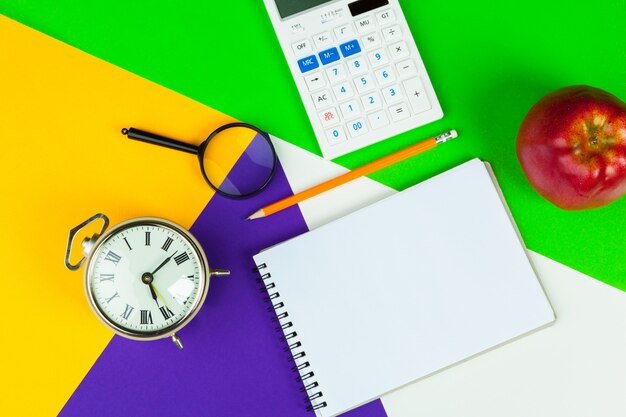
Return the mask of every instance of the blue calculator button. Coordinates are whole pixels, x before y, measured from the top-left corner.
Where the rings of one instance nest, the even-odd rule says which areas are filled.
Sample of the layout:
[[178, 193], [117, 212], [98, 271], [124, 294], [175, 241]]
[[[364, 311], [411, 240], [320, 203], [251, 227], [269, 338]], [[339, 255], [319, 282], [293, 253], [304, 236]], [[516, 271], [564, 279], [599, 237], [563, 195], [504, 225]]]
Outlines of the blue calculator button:
[[333, 48], [328, 49], [321, 52], [319, 54], [320, 59], [323, 65], [325, 65], [338, 60], [340, 59], [340, 56], [338, 51], [337, 48], [333, 47]]
[[319, 64], [317, 59], [315, 55], [312, 55], [298, 60], [298, 64], [300, 69], [302, 73], [312, 70], [319, 67]]
[[347, 42], [339, 46], [344, 57], [348, 57], [357, 53], [361, 52], [361, 49], [359, 44], [357, 40], [354, 40]]

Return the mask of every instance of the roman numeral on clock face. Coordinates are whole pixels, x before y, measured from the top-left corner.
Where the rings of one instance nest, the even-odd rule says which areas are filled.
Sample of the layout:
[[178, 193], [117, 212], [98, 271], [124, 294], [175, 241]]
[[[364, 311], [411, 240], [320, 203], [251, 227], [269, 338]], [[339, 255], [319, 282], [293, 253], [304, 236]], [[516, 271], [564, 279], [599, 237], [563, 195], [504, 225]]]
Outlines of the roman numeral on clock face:
[[100, 282], [109, 281], [113, 281], [114, 279], [114, 274], [99, 274]]
[[117, 291], [114, 295], [109, 298], [106, 299], [107, 304], [108, 304], [114, 299], [119, 297], [119, 293]]
[[166, 320], [172, 317], [174, 314], [169, 308], [165, 306], [162, 306], [158, 308], [160, 309], [160, 310], [165, 319]]
[[188, 260], [189, 260], [189, 257], [186, 252], [184, 252], [179, 255], [175, 257], [174, 258], [175, 261], [177, 265], [179, 265]]
[[127, 304], [126, 305], [125, 310], [122, 314], [122, 317], [127, 320], [134, 309], [135, 308]]
[[174, 240], [170, 237], [167, 237], [167, 238], [162, 247], [162, 248], [164, 251], [168, 251], [170, 246], [173, 241]]
[[125, 241], [130, 251], [131, 249], [132, 251], [132, 248], [128, 241], [126, 237], [124, 237], [124, 241]]
[[150, 246], [150, 236], [151, 232], [150, 231], [146, 231], [145, 234], [145, 246]]
[[113, 263], [117, 266], [117, 265], [121, 259], [121, 256], [117, 255], [117, 254], [110, 250], [109, 251], [104, 260], [107, 261], [107, 260], [112, 262]]
[[149, 310], [141, 310], [140, 313], [140, 323], [143, 324], [153, 324], [153, 320], [152, 318], [151, 311]]

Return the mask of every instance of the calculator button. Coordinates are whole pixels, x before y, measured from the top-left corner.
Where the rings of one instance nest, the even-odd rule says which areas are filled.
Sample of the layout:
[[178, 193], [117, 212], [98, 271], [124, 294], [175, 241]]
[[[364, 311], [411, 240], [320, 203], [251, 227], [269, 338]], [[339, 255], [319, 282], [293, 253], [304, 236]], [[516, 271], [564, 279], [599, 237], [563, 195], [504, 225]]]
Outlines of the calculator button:
[[374, 73], [375, 73], [376, 78], [381, 85], [388, 84], [395, 81], [396, 78], [392, 69], [390, 66], [387, 66], [375, 71]]
[[388, 61], [388, 57], [387, 52], [383, 49], [378, 49], [374, 51], [373, 51], [368, 54], [368, 57], [372, 65], [372, 67], [374, 67], [386, 64]]
[[350, 61], [347, 62], [348, 68], [351, 74], [356, 75], [367, 71], [368, 67], [366, 61], [361, 57], [350, 60]]
[[420, 113], [430, 109], [431, 105], [429, 101], [425, 90], [421, 81], [419, 77], [414, 78], [403, 82], [409, 101], [414, 113]]
[[309, 90], [314, 91], [325, 86], [326, 84], [325, 80], [320, 72], [317, 72], [310, 74], [305, 77], [305, 81]]
[[382, 107], [382, 102], [378, 93], [376, 92], [372, 92], [361, 97], [361, 99], [363, 106], [366, 111], [377, 109], [381, 107]]
[[357, 40], [355, 39], [348, 42], [341, 44], [339, 47], [342, 53], [342, 55], [346, 58], [353, 55], [358, 53], [362, 51]]
[[368, 49], [379, 46], [381, 43], [381, 35], [377, 32], [373, 32], [361, 38], [362, 45], [363, 44], [365, 49]]
[[302, 40], [292, 44], [292, 48], [294, 52], [295, 55], [298, 56], [302, 55], [306, 53], [310, 53], [312, 50], [312, 48], [308, 40]]
[[298, 65], [302, 73], [304, 73], [319, 67], [319, 64], [317, 59], [315, 55], [312, 55], [298, 60]]
[[335, 108], [331, 108], [323, 111], [318, 114], [321, 122], [324, 127], [332, 125], [338, 122], [339, 118]]
[[356, 137], [361, 135], [367, 133], [368, 129], [365, 120], [361, 118], [352, 121], [348, 123], [347, 124], [346, 126], [352, 137]]
[[337, 65], [332, 67], [327, 68], [326, 71], [328, 77], [331, 84], [345, 79], [347, 75], [344, 67], [341, 63]]
[[356, 100], [351, 100], [349, 101], [341, 104], [340, 107], [341, 113], [345, 119], [350, 119], [359, 115], [360, 111], [358, 103]]
[[331, 104], [332, 103], [332, 99], [328, 90], [323, 90], [311, 96], [314, 103], [316, 109], [320, 109], [325, 107]]
[[329, 45], [333, 42], [331, 33], [329, 32], [323, 32], [313, 37], [313, 40], [315, 44], [316, 48], [320, 49]]
[[350, 98], [354, 95], [354, 93], [349, 81], [338, 84], [334, 86], [333, 87], [333, 91], [338, 101]]
[[395, 15], [393, 11], [394, 10], [387, 10], [377, 14], [376, 17], [379, 24], [379, 25], [383, 25], [394, 22], [395, 20]]
[[405, 119], [409, 117], [410, 116], [410, 112], [406, 103], [403, 102], [390, 107], [388, 108], [389, 112], [393, 121], [397, 121]]
[[374, 19], [370, 16], [368, 16], [358, 20], [355, 22], [357, 29], [358, 33], [364, 33], [372, 29], [375, 25]]
[[387, 42], [391, 42], [395, 40], [400, 39], [402, 36], [401, 30], [399, 26], [395, 25], [388, 28], [382, 30], [383, 36]]
[[375, 83], [373, 77], [369, 74], [365, 74], [359, 77], [358, 77], [353, 80], [359, 93], [363, 93], [368, 91], [374, 88], [375, 87]]
[[389, 121], [387, 116], [384, 110], [382, 110], [368, 115], [368, 120], [372, 129], [376, 129], [385, 126], [389, 124]]
[[333, 128], [326, 131], [326, 135], [328, 140], [329, 145], [333, 145], [346, 141], [347, 139], [345, 132], [342, 126], [338, 126]]
[[403, 41], [402, 41], [390, 46], [390, 53], [393, 60], [398, 60], [407, 57], [409, 54], [409, 52], [407, 44]]
[[339, 115], [337, 114], [337, 110], [333, 107], [329, 109], [327, 109], [318, 113], [321, 122], [324, 127], [333, 125], [339, 121]]
[[323, 65], [327, 65], [328, 64], [339, 60], [340, 56], [338, 50], [334, 47], [333, 47], [319, 53], [320, 60]]
[[417, 69], [413, 61], [412, 60], [408, 60], [403, 62], [396, 64], [396, 67], [398, 71], [400, 77], [405, 77], [415, 75], [417, 74]]
[[386, 103], [391, 104], [401, 100], [403, 97], [401, 87], [396, 84], [389, 87], [384, 88], [381, 90]]
[[339, 41], [353, 37], [354, 33], [353, 25], [349, 23], [335, 28], [334, 31], [336, 37]]

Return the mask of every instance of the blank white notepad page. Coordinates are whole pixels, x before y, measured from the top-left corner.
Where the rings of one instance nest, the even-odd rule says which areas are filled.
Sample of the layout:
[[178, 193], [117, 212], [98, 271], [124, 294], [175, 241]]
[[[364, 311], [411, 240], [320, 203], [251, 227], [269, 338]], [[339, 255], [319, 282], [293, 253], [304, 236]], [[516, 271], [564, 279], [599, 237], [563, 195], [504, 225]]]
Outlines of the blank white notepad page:
[[275, 287], [269, 293], [278, 292], [289, 316], [280, 322], [292, 322], [295, 332], [307, 356], [297, 361], [311, 363], [302, 373], [315, 372], [309, 381], [317, 381], [322, 395], [314, 404], [325, 401], [328, 405], [316, 411], [319, 416], [333, 416], [370, 401], [389, 391], [554, 321], [554, 315], [485, 164], [475, 159], [352, 214], [255, 255], [257, 265], [265, 263]]

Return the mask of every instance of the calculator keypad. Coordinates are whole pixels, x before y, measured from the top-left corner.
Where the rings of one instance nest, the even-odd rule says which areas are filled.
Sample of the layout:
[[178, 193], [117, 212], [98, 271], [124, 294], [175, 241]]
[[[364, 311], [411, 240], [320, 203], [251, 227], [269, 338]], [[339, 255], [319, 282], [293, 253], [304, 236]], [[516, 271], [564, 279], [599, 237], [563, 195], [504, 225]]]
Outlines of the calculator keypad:
[[414, 61], [411, 57], [401, 26], [396, 23], [396, 16], [391, 8], [358, 19], [353, 23], [342, 24], [314, 36], [312, 40], [302, 40], [291, 45], [298, 58], [298, 64], [329, 144], [333, 145], [357, 138], [372, 130], [379, 129], [428, 110], [432, 107]]

